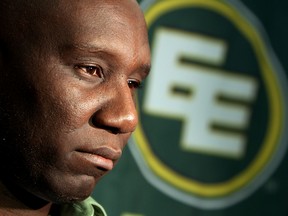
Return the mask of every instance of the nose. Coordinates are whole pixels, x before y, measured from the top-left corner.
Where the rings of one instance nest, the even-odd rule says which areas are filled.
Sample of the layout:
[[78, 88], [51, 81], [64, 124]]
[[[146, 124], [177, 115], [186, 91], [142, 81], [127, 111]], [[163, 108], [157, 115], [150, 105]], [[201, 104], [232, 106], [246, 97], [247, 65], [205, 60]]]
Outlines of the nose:
[[127, 86], [118, 90], [113, 90], [111, 94], [107, 92], [105, 94], [109, 95], [105, 102], [98, 111], [93, 114], [92, 119], [92, 123], [95, 127], [104, 129], [114, 134], [125, 133], [130, 133], [134, 131], [137, 125], [138, 121], [138, 117], [134, 99], [131, 93], [131, 89]]

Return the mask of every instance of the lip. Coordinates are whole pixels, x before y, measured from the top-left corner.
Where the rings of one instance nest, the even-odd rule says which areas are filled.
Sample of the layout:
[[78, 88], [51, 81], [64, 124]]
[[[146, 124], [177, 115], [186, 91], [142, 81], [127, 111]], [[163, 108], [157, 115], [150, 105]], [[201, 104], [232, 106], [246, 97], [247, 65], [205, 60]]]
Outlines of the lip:
[[121, 150], [118, 151], [105, 146], [104, 147], [100, 147], [96, 149], [88, 149], [90, 148], [76, 150], [75, 153], [79, 156], [85, 161], [98, 169], [104, 171], [111, 171], [118, 160], [121, 156], [122, 152]]

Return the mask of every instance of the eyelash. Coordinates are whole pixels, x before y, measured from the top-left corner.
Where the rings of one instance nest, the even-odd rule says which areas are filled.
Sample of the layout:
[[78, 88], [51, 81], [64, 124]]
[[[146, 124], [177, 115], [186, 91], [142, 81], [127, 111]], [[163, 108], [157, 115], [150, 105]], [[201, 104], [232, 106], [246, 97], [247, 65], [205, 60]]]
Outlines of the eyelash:
[[129, 87], [129, 88], [134, 89], [138, 89], [142, 87], [142, 85], [140, 81], [138, 80], [133, 79], [129, 79], [128, 78], [127, 83]]
[[104, 73], [102, 67], [101, 67], [97, 65], [94, 66], [90, 65], [77, 65], [73, 68], [83, 71], [83, 72], [92, 76], [96, 76], [103, 79], [104, 77]]
[[[92, 76], [96, 76], [103, 79], [104, 77], [104, 73], [103, 68], [97, 65], [96, 66], [92, 65], [77, 65], [73, 67], [76, 69], [78, 69], [82, 71], [87, 74], [91, 75]], [[134, 89], [138, 89], [142, 87], [141, 81], [140, 81], [136, 79], [129, 79], [128, 78], [127, 83], [129, 87], [129, 88]]]

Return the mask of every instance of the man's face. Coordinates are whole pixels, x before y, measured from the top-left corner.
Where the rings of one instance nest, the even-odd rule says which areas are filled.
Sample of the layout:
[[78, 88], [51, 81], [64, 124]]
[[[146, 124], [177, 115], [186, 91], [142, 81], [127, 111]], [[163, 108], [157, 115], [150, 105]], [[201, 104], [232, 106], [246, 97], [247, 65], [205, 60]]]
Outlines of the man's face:
[[89, 196], [98, 180], [108, 171], [113, 168], [137, 123], [137, 116], [134, 99], [135, 90], [141, 81], [146, 77], [150, 62], [145, 23], [137, 5], [133, 0], [113, 0], [97, 1], [93, 0], [75, 1], [62, 0], [57, 6], [31, 15], [28, 20], [33, 24], [24, 23], [28, 29], [24, 39], [8, 47], [7, 55], [2, 58], [1, 74], [3, 83], [1, 89], [1, 123], [4, 128], [1, 159], [6, 165], [1, 167], [6, 176], [13, 169], [12, 181], [34, 194], [47, 200], [60, 202], [80, 200]]

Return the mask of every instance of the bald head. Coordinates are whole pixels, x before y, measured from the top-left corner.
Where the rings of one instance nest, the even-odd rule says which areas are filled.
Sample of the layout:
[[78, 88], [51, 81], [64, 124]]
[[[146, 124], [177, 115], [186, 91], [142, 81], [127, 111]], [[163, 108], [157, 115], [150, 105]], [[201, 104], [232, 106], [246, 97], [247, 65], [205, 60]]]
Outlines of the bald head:
[[[53, 25], [65, 30], [70, 28], [68, 20], [73, 25], [78, 23], [73, 23], [73, 20], [79, 21], [74, 17], [81, 16], [85, 16], [85, 18], [91, 16], [91, 22], [96, 22], [94, 15], [94, 21], [91, 15], [105, 13], [105, 8], [102, 0], [87, 0], [83, 1], [65, 0], [12, 0], [14, 1], [6, 0], [2, 0], [0, 3], [0, 25], [2, 30], [0, 33], [0, 40], [9, 43], [30, 40], [34, 42], [35, 38], [39, 37], [43, 38], [43, 34], [48, 35], [52, 26]], [[111, 8], [118, 7], [118, 12], [122, 12], [130, 15], [134, 19], [138, 21], [142, 19], [142, 26], [144, 23], [143, 16], [136, 0], [105, 0], [105, 4], [111, 4]], [[87, 11], [87, 14], [81, 14], [85, 7], [85, 5], [95, 5]], [[116, 2], [120, 3], [123, 7], [115, 6]], [[106, 18], [104, 16], [99, 16], [98, 19]], [[55, 35], [55, 32], [50, 33]], [[67, 25], [63, 25], [64, 22]], [[50, 30], [48, 32], [44, 30]]]
[[[18, 62], [23, 62], [22, 58], [31, 55], [41, 55], [39, 48], [45, 46], [45, 49], [56, 52], [64, 49], [69, 46], [74, 46], [75, 38], [83, 34], [92, 33], [94, 30], [97, 34], [89, 34], [93, 37], [86, 40], [101, 40], [102, 37], [108, 34], [113, 35], [120, 34], [116, 29], [120, 30], [124, 33], [116, 37], [127, 37], [130, 41], [134, 37], [140, 37], [134, 34], [136, 33], [144, 35], [145, 44], [148, 44], [146, 32], [146, 24], [141, 10], [136, 0], [105, 0], [105, 3], [101, 0], [85, 0], [81, 1], [73, 0], [12, 0], [2, 0], [0, 3], [0, 25], [2, 30], [0, 32], [0, 57], [7, 58], [4, 63], [0, 58], [0, 73], [7, 71], [2, 67], [7, 61]], [[131, 32], [129, 28], [132, 26], [138, 31]], [[16, 65], [12, 63], [14, 68], [22, 65]], [[3, 78], [2, 82], [7, 82]]]
[[16, 37], [16, 35], [21, 36], [25, 30], [26, 31], [29, 26], [29, 23], [33, 21], [35, 22], [37, 19], [34, 18], [38, 17], [39, 19], [39, 14], [41, 14], [41, 9], [48, 8], [50, 1], [20, 0], [11, 1], [7, 0], [0, 1], [0, 27], [5, 30], [0, 32], [1, 40], [5, 39], [7, 40], [12, 37]]

